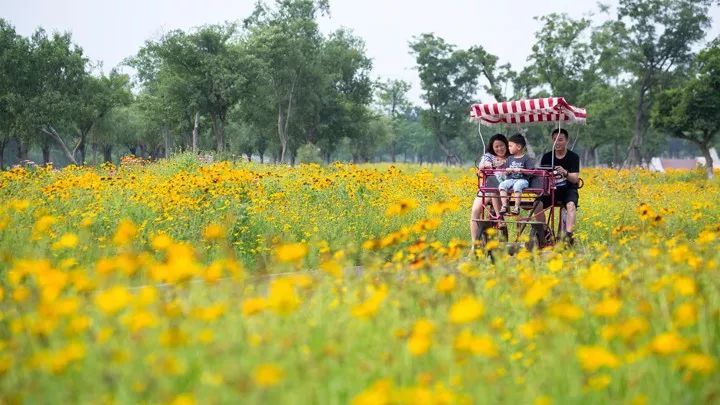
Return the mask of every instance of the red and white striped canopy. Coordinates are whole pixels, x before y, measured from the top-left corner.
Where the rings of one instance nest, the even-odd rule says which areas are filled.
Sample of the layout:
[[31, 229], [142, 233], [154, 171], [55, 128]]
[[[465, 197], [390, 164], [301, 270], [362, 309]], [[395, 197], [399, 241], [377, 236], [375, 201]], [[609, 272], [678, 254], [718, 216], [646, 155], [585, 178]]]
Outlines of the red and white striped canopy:
[[545, 124], [563, 122], [584, 124], [586, 120], [586, 110], [571, 105], [562, 97], [541, 98], [501, 102], [495, 103], [475, 104], [471, 105], [471, 119], [476, 120], [485, 125], [491, 126], [511, 124], [522, 125]]

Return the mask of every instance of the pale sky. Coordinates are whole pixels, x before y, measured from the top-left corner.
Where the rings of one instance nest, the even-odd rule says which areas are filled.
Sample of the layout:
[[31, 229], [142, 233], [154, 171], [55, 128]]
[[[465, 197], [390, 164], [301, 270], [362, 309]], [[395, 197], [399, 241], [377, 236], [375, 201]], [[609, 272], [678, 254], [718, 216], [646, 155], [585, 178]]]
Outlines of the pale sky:
[[[408, 43], [413, 37], [422, 33], [432, 32], [460, 48], [481, 45], [489, 52], [498, 56], [501, 64], [509, 62], [516, 71], [525, 65], [540, 24], [532, 18], [554, 12], [564, 12], [575, 18], [597, 11], [596, 1], [568, 0], [494, 0], [448, 0], [440, 1], [418, 0], [330, 0], [331, 18], [323, 17], [320, 21], [322, 31], [328, 33], [340, 27], [346, 27], [365, 40], [367, 55], [373, 59], [373, 77], [402, 79], [412, 83], [411, 100], [420, 104], [420, 87]], [[0, 16], [10, 22], [19, 34], [28, 36], [40, 25], [48, 31], [70, 31], [75, 43], [81, 46], [89, 60], [102, 62], [105, 72], [121, 63], [124, 58], [135, 54], [147, 39], [157, 39], [165, 32], [175, 29], [187, 30], [198, 26], [240, 20], [248, 16], [254, 7], [255, 0], [206, 0], [202, 1], [182, 0], [0, 0]], [[720, 8], [714, 7], [711, 12], [713, 26], [708, 35], [708, 40], [720, 35]], [[615, 0], [604, 0], [604, 3], [615, 4]]]

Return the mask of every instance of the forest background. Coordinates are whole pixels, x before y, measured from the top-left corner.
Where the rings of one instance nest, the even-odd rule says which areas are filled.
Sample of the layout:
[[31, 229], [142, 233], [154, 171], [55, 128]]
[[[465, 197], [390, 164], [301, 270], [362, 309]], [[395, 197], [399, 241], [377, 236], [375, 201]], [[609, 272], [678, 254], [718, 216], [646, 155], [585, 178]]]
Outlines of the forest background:
[[[397, 161], [466, 163], [478, 158], [483, 146], [476, 126], [467, 119], [471, 103], [561, 95], [573, 104], [589, 109], [588, 125], [571, 129], [571, 144], [586, 165], [631, 166], [647, 162], [652, 156], [683, 157], [702, 155], [710, 162], [709, 149], [717, 144], [720, 121], [720, 39], [707, 37], [718, 1], [620, 0], [617, 4], [589, 6], [587, 15], [576, 18], [557, 12], [535, 17], [540, 26], [523, 68], [515, 68], [487, 50], [487, 43], [502, 38], [480, 38], [476, 45], [461, 48], [432, 33], [420, 33], [407, 40], [418, 77], [420, 101], [414, 100], [410, 81], [375, 76], [363, 39], [346, 27], [324, 34], [319, 21], [332, 16], [328, 0], [278, 0], [257, 3], [251, 13], [235, 21], [173, 30], [147, 40], [137, 52], [106, 73], [99, 63], [88, 58], [69, 32], [48, 32], [40, 27], [28, 36], [20, 36], [10, 20], [0, 19], [0, 166], [4, 168], [28, 159], [57, 166], [116, 162], [126, 154], [155, 159], [186, 151], [212, 153], [216, 159], [250, 159], [263, 162]], [[548, 128], [536, 127], [525, 132], [535, 149], [549, 149]], [[496, 130], [483, 128], [485, 138]], [[501, 132], [515, 132], [519, 128], [503, 128]]]

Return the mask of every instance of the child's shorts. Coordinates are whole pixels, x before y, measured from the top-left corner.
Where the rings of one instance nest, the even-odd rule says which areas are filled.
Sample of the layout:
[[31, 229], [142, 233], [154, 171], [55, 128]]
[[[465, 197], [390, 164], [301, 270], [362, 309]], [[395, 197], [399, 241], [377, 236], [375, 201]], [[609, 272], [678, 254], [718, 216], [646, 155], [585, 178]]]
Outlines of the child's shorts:
[[499, 189], [507, 192], [508, 190], [512, 188], [514, 192], [519, 193], [529, 186], [528, 180], [524, 179], [508, 179], [503, 181], [499, 185]]

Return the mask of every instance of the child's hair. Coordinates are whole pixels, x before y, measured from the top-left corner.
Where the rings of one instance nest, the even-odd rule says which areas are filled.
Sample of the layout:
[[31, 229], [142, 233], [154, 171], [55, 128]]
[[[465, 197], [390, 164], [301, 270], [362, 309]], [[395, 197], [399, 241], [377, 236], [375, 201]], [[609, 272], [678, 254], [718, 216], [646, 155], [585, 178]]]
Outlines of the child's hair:
[[505, 144], [506, 149], [507, 151], [508, 145], [508, 141], [506, 137], [502, 134], [499, 133], [492, 136], [487, 144], [485, 152], [491, 154], [491, 155], [495, 155], [493, 147], [495, 141], [499, 140]]
[[518, 133], [513, 135], [507, 140], [510, 142], [520, 145], [523, 150], [525, 149], [526, 145], [526, 141], [524, 136]]

